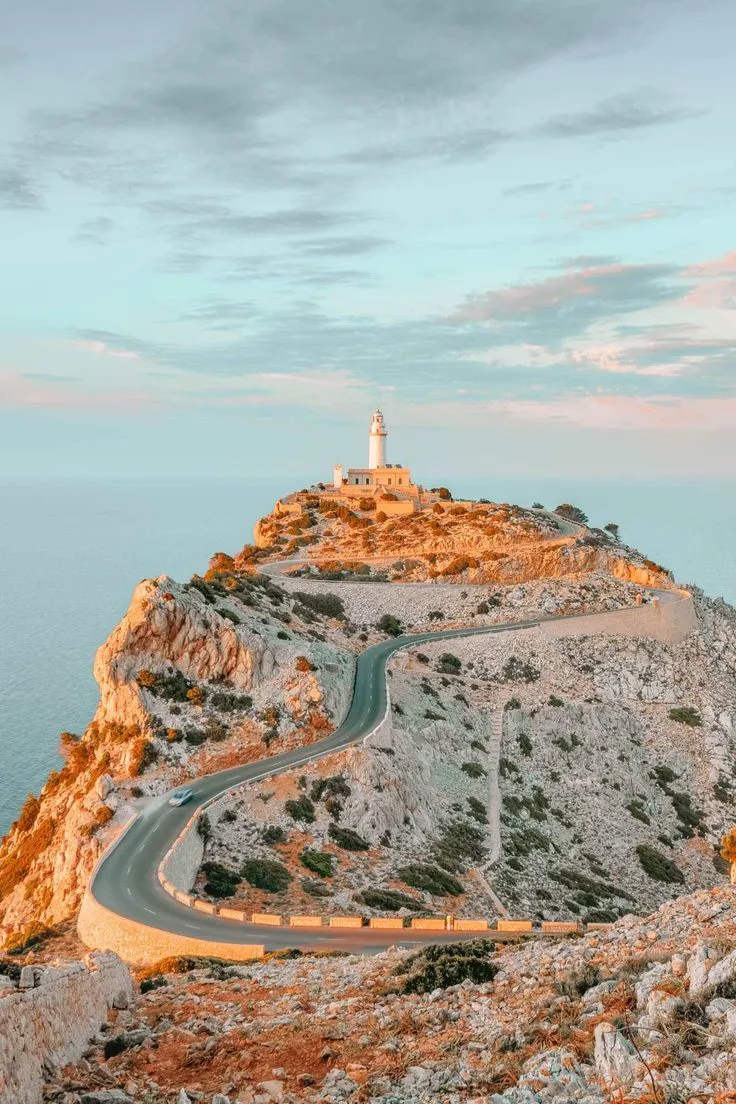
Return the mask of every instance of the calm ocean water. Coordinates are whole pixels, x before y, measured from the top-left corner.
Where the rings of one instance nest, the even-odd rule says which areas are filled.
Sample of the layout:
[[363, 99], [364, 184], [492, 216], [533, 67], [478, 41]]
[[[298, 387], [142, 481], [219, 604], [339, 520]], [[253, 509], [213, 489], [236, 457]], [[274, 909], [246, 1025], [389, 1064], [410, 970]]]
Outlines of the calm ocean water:
[[[133, 587], [141, 578], [167, 573], [180, 579], [204, 570], [213, 551], [234, 552], [251, 539], [253, 521], [267, 511], [288, 483], [187, 482], [72, 482], [0, 485], [0, 833], [6, 830], [30, 789], [37, 792], [50, 770], [58, 766], [57, 742], [61, 730], [82, 731], [94, 712], [97, 694], [91, 671], [94, 652], [126, 610]], [[736, 483], [626, 484], [497, 479], [483, 483], [459, 480], [451, 484], [457, 496], [481, 496], [524, 504], [538, 500], [551, 507], [568, 500], [585, 508], [593, 524], [620, 523], [622, 538], [674, 571], [679, 581], [698, 583], [709, 595], [722, 595], [736, 605]]]

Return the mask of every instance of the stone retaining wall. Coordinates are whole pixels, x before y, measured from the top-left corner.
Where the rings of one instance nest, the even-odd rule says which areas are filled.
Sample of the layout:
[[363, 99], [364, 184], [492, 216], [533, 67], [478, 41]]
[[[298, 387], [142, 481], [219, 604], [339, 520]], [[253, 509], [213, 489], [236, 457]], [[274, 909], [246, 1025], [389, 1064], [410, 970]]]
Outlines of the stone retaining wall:
[[239, 961], [247, 961], [261, 957], [264, 952], [263, 944], [234, 943], [222, 942], [185, 936], [139, 923], [114, 913], [98, 903], [88, 890], [85, 894], [79, 914], [77, 926], [80, 937], [87, 946], [113, 951], [126, 961], [137, 967], [151, 964], [165, 957], [187, 954], [193, 955], [221, 957]]
[[92, 1037], [105, 1021], [109, 1007], [126, 1007], [132, 997], [133, 986], [129, 968], [114, 954], [96, 952], [86, 956], [83, 962], [55, 967], [25, 967], [21, 977], [22, 988], [0, 995], [0, 1104], [37, 1104], [41, 1099], [45, 1067], [59, 1068], [80, 1058]]
[[697, 620], [692, 597], [687, 591], [677, 591], [675, 598], [663, 597], [656, 602], [601, 614], [593, 614], [576, 620], [548, 621], [542, 622], [540, 627], [551, 636], [591, 635], [599, 634], [652, 637], [664, 643], [677, 644], [697, 628]]

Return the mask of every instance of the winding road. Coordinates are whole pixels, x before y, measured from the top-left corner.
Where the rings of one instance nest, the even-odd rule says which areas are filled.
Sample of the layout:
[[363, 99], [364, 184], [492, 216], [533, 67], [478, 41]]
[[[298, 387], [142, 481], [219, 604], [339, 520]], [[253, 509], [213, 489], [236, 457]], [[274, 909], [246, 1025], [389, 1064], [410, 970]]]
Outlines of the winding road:
[[199, 778], [189, 783], [193, 791], [193, 801], [182, 807], [169, 806], [167, 793], [141, 811], [120, 840], [101, 858], [88, 889], [94, 899], [115, 914], [156, 929], [220, 943], [262, 943], [268, 950], [289, 947], [315, 948], [326, 947], [367, 952], [380, 950], [391, 944], [451, 941], [474, 936], [461, 933], [431, 933], [404, 929], [397, 940], [397, 931], [364, 928], [342, 930], [329, 928], [304, 930], [247, 924], [196, 911], [180, 903], [163, 889], [157, 877], [159, 864], [196, 809], [238, 784], [255, 781], [292, 769], [356, 743], [373, 731], [383, 718], [387, 709], [386, 664], [390, 656], [400, 649], [426, 642], [477, 635], [488, 635], [534, 627], [546, 620], [574, 620], [586, 614], [563, 617], [543, 617], [480, 628], [461, 628], [399, 636], [371, 646], [358, 656], [351, 706], [342, 724], [330, 735], [309, 745]]

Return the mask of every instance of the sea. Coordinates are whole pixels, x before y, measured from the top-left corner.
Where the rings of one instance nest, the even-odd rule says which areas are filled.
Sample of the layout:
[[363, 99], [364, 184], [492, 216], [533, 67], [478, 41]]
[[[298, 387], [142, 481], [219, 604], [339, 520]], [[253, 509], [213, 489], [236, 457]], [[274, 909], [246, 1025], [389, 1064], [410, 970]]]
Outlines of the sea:
[[[244, 482], [231, 479], [192, 481], [74, 481], [0, 482], [0, 835], [8, 829], [29, 791], [38, 792], [50, 770], [60, 766], [59, 735], [64, 730], [80, 733], [91, 719], [98, 699], [92, 672], [94, 653], [126, 611], [133, 588], [143, 578], [167, 573], [180, 580], [205, 571], [210, 556], [217, 551], [233, 553], [251, 540], [254, 521], [268, 511], [285, 487], [301, 485], [297, 476], [293, 483]], [[449, 482], [457, 498], [480, 497], [528, 505], [537, 500], [550, 508], [567, 501], [583, 508], [594, 525], [619, 524], [622, 539], [673, 571], [679, 582], [696, 584], [711, 596], [721, 596], [736, 606], [736, 481], [587, 482], [580, 480], [494, 478]]]

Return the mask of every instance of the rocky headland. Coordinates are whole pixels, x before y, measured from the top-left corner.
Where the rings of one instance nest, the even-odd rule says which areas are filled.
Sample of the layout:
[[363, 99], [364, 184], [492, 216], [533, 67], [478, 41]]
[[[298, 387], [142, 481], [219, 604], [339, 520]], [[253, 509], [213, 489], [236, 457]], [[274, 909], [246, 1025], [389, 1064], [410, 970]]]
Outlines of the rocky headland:
[[[399, 632], [546, 620], [535, 627], [420, 644], [398, 652], [387, 665], [391, 722], [375, 736], [303, 768], [233, 790], [212, 807], [194, 895], [251, 912], [391, 915], [518, 916], [617, 924], [573, 943], [536, 943], [518, 950], [477, 951], [490, 973], [446, 988], [441, 971], [429, 996], [402, 991], [403, 952], [327, 963], [320, 959], [158, 974], [135, 1012], [117, 1011], [80, 1068], [49, 1083], [49, 1100], [148, 1100], [208, 1099], [207, 1093], [259, 1104], [289, 1099], [488, 1099], [491, 1092], [510, 1102], [610, 1099], [611, 1085], [640, 1099], [668, 1101], [670, 1067], [687, 1093], [705, 1084], [736, 1091], [729, 1051], [735, 993], [694, 989], [692, 962], [728, 960], [733, 943], [733, 901], [718, 843], [733, 823], [736, 752], [736, 610], [689, 587], [687, 623], [672, 634], [637, 630], [626, 614], [684, 600], [668, 572], [609, 534], [543, 511], [438, 497], [410, 515], [393, 515], [393, 497], [345, 502], [316, 488], [287, 497], [256, 526], [254, 542], [235, 555], [216, 553], [205, 573], [181, 584], [164, 575], [138, 584], [125, 617], [96, 654], [99, 707], [85, 733], [61, 735], [65, 764], [25, 806], [0, 848], [0, 935], [7, 949], [43, 962], [43, 937], [75, 914], [97, 858], [140, 808], [187, 779], [313, 742], [338, 727], [350, 706], [357, 653]], [[103, 1062], [106, 1033], [144, 1032], [115, 1062]], [[677, 1058], [662, 1055], [692, 1014], [698, 1039]], [[344, 1034], [314, 1036], [348, 1015], [360, 1017], [362, 1044]], [[225, 1061], [219, 1038], [231, 1053], [246, 1032], [248, 1062]], [[668, 1004], [664, 1021], [649, 995], [656, 990]]]

